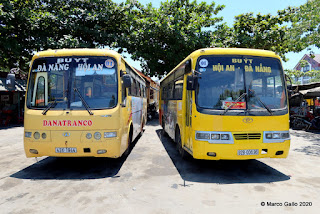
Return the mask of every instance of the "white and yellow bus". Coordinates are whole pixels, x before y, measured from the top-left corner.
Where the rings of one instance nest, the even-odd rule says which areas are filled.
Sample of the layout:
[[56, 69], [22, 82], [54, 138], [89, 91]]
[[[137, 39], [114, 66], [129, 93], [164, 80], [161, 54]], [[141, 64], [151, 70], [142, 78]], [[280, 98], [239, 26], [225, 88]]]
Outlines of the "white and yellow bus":
[[160, 108], [159, 119], [164, 131], [176, 142], [180, 153], [183, 157], [188, 153], [197, 159], [217, 160], [222, 159], [253, 159], [269, 157], [274, 158], [284, 158], [288, 155], [290, 144], [288, 103], [286, 86], [284, 78], [284, 74], [279, 56], [270, 51], [250, 49], [222, 48], [209, 48], [194, 51], [178, 65], [161, 81]]
[[130, 144], [142, 131], [147, 118], [146, 84], [144, 80], [117, 52], [105, 49], [63, 49], [42, 51], [35, 54], [32, 60], [29, 74], [25, 107], [24, 142], [26, 157], [54, 156], [71, 157], [84, 157], [86, 156], [119, 158], [128, 149]]

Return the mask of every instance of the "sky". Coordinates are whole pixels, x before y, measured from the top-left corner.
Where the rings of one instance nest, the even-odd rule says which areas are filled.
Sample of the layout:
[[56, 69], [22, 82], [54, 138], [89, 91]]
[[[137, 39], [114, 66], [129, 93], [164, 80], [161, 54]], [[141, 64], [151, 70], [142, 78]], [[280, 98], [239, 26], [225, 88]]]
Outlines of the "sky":
[[[232, 27], [234, 21], [234, 17], [241, 14], [246, 13], [252, 12], [255, 14], [261, 13], [262, 14], [269, 14], [276, 15], [278, 10], [286, 9], [289, 6], [299, 6], [307, 2], [307, 0], [266, 0], [268, 1], [262, 0], [215, 0], [216, 5], [225, 5], [224, 9], [218, 13], [218, 16], [222, 16], [224, 21], [222, 22], [226, 22], [229, 27]], [[296, 64], [300, 61], [304, 54], [307, 54], [311, 51], [306, 49], [298, 53], [291, 52], [286, 54], [286, 56], [289, 60], [286, 62], [283, 61], [283, 69], [293, 69]], [[134, 61], [130, 59], [130, 55], [124, 54], [127, 58], [126, 60], [132, 65], [138, 69], [141, 69], [139, 61]], [[154, 7], [159, 7], [161, 1], [143, 0], [137, 0], [144, 5], [151, 2]], [[313, 52], [320, 55], [320, 49], [314, 47], [310, 47]], [[198, 3], [204, 1], [210, 3], [213, 1], [205, 0], [197, 0]], [[123, 0], [112, 0], [117, 3], [123, 2]]]

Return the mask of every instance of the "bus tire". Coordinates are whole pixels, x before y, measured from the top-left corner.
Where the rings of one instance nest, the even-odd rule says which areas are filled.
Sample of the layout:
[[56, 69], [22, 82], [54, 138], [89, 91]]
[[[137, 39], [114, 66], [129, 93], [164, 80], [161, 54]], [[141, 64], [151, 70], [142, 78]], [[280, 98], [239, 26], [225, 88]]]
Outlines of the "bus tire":
[[130, 130], [128, 138], [128, 146], [124, 153], [123, 154], [124, 156], [128, 156], [130, 152], [132, 144], [132, 140], [133, 128], [131, 124], [130, 129]]
[[162, 115], [162, 127], [163, 131], [162, 129], [162, 134], [165, 136], [166, 135], [165, 126], [164, 118]]
[[142, 134], [144, 130], [143, 129], [145, 125], [145, 119], [144, 116], [142, 121], [141, 128], [141, 134]]
[[186, 151], [183, 149], [181, 139], [180, 131], [178, 127], [176, 127], [175, 137], [175, 141], [177, 149], [180, 155], [183, 159], [186, 159], [188, 155]]

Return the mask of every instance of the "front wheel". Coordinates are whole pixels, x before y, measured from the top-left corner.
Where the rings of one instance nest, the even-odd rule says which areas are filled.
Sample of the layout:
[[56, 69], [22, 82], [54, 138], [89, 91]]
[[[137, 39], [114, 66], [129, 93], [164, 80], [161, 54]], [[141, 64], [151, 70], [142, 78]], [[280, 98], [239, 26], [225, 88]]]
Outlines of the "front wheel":
[[176, 132], [175, 140], [177, 148], [178, 151], [180, 155], [183, 159], [187, 158], [188, 154], [187, 153], [183, 148], [181, 138], [179, 128]]

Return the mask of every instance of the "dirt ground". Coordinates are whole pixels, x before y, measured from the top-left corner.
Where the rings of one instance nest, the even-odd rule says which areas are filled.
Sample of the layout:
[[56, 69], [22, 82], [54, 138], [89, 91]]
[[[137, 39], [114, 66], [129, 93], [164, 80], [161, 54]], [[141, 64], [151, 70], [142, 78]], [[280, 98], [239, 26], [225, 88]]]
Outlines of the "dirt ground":
[[291, 149], [287, 159], [264, 159], [244, 161], [221, 161], [181, 160], [173, 142], [162, 134], [162, 130], [156, 119], [147, 124], [145, 131], [141, 138], [137, 140], [133, 149], [127, 158], [114, 159], [102, 158], [58, 158], [50, 157], [38, 158], [38, 163], [34, 158], [29, 159], [25, 157], [23, 146], [23, 127], [14, 127], [0, 130], [0, 213], [148, 213], [156, 214], [173, 213], [269, 213], [319, 213], [320, 203], [320, 133], [299, 131], [291, 131]]

